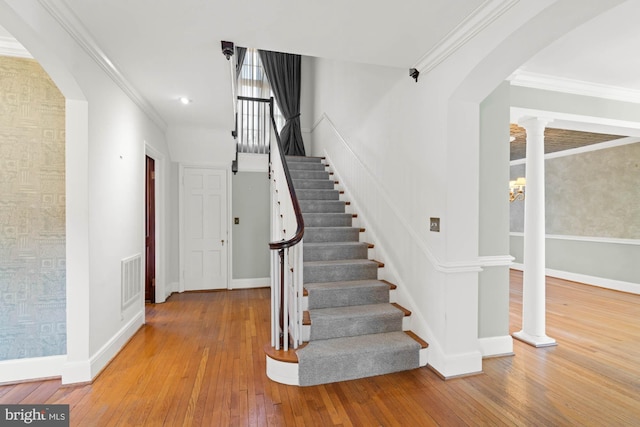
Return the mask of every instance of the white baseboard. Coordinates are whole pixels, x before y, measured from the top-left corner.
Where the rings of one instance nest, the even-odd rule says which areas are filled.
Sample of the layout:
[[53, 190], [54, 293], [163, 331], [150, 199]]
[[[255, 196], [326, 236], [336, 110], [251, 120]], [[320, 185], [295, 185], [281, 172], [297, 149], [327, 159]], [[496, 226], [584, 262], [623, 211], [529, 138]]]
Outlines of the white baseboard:
[[480, 349], [483, 358], [490, 357], [500, 356], [505, 355], [513, 355], [513, 338], [509, 335], [505, 336], [500, 336], [483, 338], [479, 338], [478, 342], [479, 342]]
[[270, 287], [270, 277], [264, 278], [239, 279], [232, 279], [230, 289], [246, 289], [255, 288]]
[[478, 351], [466, 353], [461, 353], [454, 355], [446, 355], [441, 352], [431, 352], [432, 349], [430, 345], [429, 362], [429, 366], [438, 373], [439, 376], [444, 379], [457, 378], [455, 377], [470, 375], [482, 372], [482, 354]]
[[68, 384], [89, 382], [93, 380], [108, 364], [119, 352], [144, 323], [144, 308], [138, 313], [123, 327], [99, 350], [88, 360], [72, 361], [68, 361], [64, 366], [62, 372], [62, 384]]
[[63, 366], [67, 358], [67, 355], [59, 355], [55, 356], [41, 357], [35, 358], [19, 359], [0, 361], [0, 385], [7, 383], [36, 380], [48, 378], [60, 377], [62, 374]]
[[[598, 287], [640, 295], [640, 284], [586, 275], [582, 274], [550, 269], [546, 269], [544, 273], [548, 276], [576, 282]], [[524, 265], [520, 263], [512, 263], [511, 268], [515, 270], [524, 271]]]
[[299, 378], [298, 363], [289, 363], [280, 361], [273, 359], [267, 355], [266, 358], [266, 373], [268, 378], [279, 383], [289, 385], [299, 385]]
[[170, 282], [165, 290], [166, 293], [165, 300], [173, 293], [175, 293], [179, 292], [180, 284], [179, 282]]

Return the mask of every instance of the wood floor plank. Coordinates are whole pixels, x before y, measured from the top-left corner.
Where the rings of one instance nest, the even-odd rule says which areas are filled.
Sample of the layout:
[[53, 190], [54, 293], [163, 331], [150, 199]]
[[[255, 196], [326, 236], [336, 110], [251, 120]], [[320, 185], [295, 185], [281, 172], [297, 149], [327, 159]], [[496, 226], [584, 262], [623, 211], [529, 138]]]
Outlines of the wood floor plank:
[[[352, 381], [301, 388], [275, 383], [267, 378], [263, 345], [269, 341], [269, 289], [175, 294], [164, 304], [148, 305], [146, 323], [91, 385], [61, 386], [59, 380], [0, 386], [0, 403], [63, 403], [71, 405], [71, 426], [100, 426], [253, 425], [257, 426], [482, 425], [640, 425], [640, 359], [640, 296], [588, 286], [547, 277], [547, 334], [557, 340], [557, 347], [538, 349], [514, 340], [514, 356], [483, 360], [483, 374], [444, 381], [428, 368]], [[513, 270], [510, 274], [510, 333], [521, 330], [522, 274]]]

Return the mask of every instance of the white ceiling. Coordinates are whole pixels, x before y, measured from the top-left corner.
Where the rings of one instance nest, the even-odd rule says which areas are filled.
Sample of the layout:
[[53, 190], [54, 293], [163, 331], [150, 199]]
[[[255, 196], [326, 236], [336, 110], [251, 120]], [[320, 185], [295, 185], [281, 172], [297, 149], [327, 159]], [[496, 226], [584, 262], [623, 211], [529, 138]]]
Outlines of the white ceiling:
[[520, 68], [524, 71], [609, 86], [626, 88], [640, 91], [640, 14], [640, 0], [630, 0], [613, 8], [562, 37], [532, 58]]
[[[124, 77], [169, 126], [192, 126], [223, 129], [229, 127], [231, 102], [229, 65], [220, 51], [220, 40], [229, 40], [239, 45], [327, 58], [396, 67], [408, 69], [439, 43], [471, 13], [483, 4], [485, 0], [456, 0], [456, 8], [447, 0], [406, 0], [390, 2], [363, 0], [330, 0], [316, 1], [284, 0], [243, 0], [239, 1], [201, 0], [159, 1], [155, 0], [61, 0], [54, 3], [68, 20], [81, 22], [79, 30], [90, 37]], [[640, 17], [640, 0], [630, 0], [585, 24], [547, 48], [521, 67], [526, 72], [640, 90], [640, 31], [635, 21]], [[191, 98], [193, 103], [185, 107], [176, 100], [182, 95]]]

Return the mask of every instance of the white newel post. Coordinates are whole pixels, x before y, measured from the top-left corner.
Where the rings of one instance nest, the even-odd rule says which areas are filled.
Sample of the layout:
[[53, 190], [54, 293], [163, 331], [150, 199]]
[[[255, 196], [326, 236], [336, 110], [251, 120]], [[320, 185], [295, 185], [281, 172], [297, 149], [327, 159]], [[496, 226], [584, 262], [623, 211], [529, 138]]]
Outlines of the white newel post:
[[513, 334], [514, 337], [533, 346], [538, 347], [556, 345], [556, 341], [546, 335], [546, 300], [545, 265], [545, 184], [544, 151], [544, 129], [551, 120], [533, 117], [525, 119], [519, 122], [520, 126], [524, 127], [526, 131], [526, 191], [524, 225], [524, 258], [522, 330]]

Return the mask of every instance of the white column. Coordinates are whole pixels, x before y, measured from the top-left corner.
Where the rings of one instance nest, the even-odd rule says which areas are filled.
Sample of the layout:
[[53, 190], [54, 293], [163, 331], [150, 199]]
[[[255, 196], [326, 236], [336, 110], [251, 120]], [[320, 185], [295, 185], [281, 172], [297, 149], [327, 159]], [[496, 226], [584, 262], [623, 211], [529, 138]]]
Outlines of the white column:
[[546, 335], [546, 305], [545, 260], [545, 180], [544, 157], [544, 129], [551, 120], [540, 118], [527, 118], [518, 124], [526, 129], [526, 191], [524, 225], [524, 264], [522, 330], [513, 334], [514, 337], [531, 345], [537, 347], [556, 345], [556, 341]]

